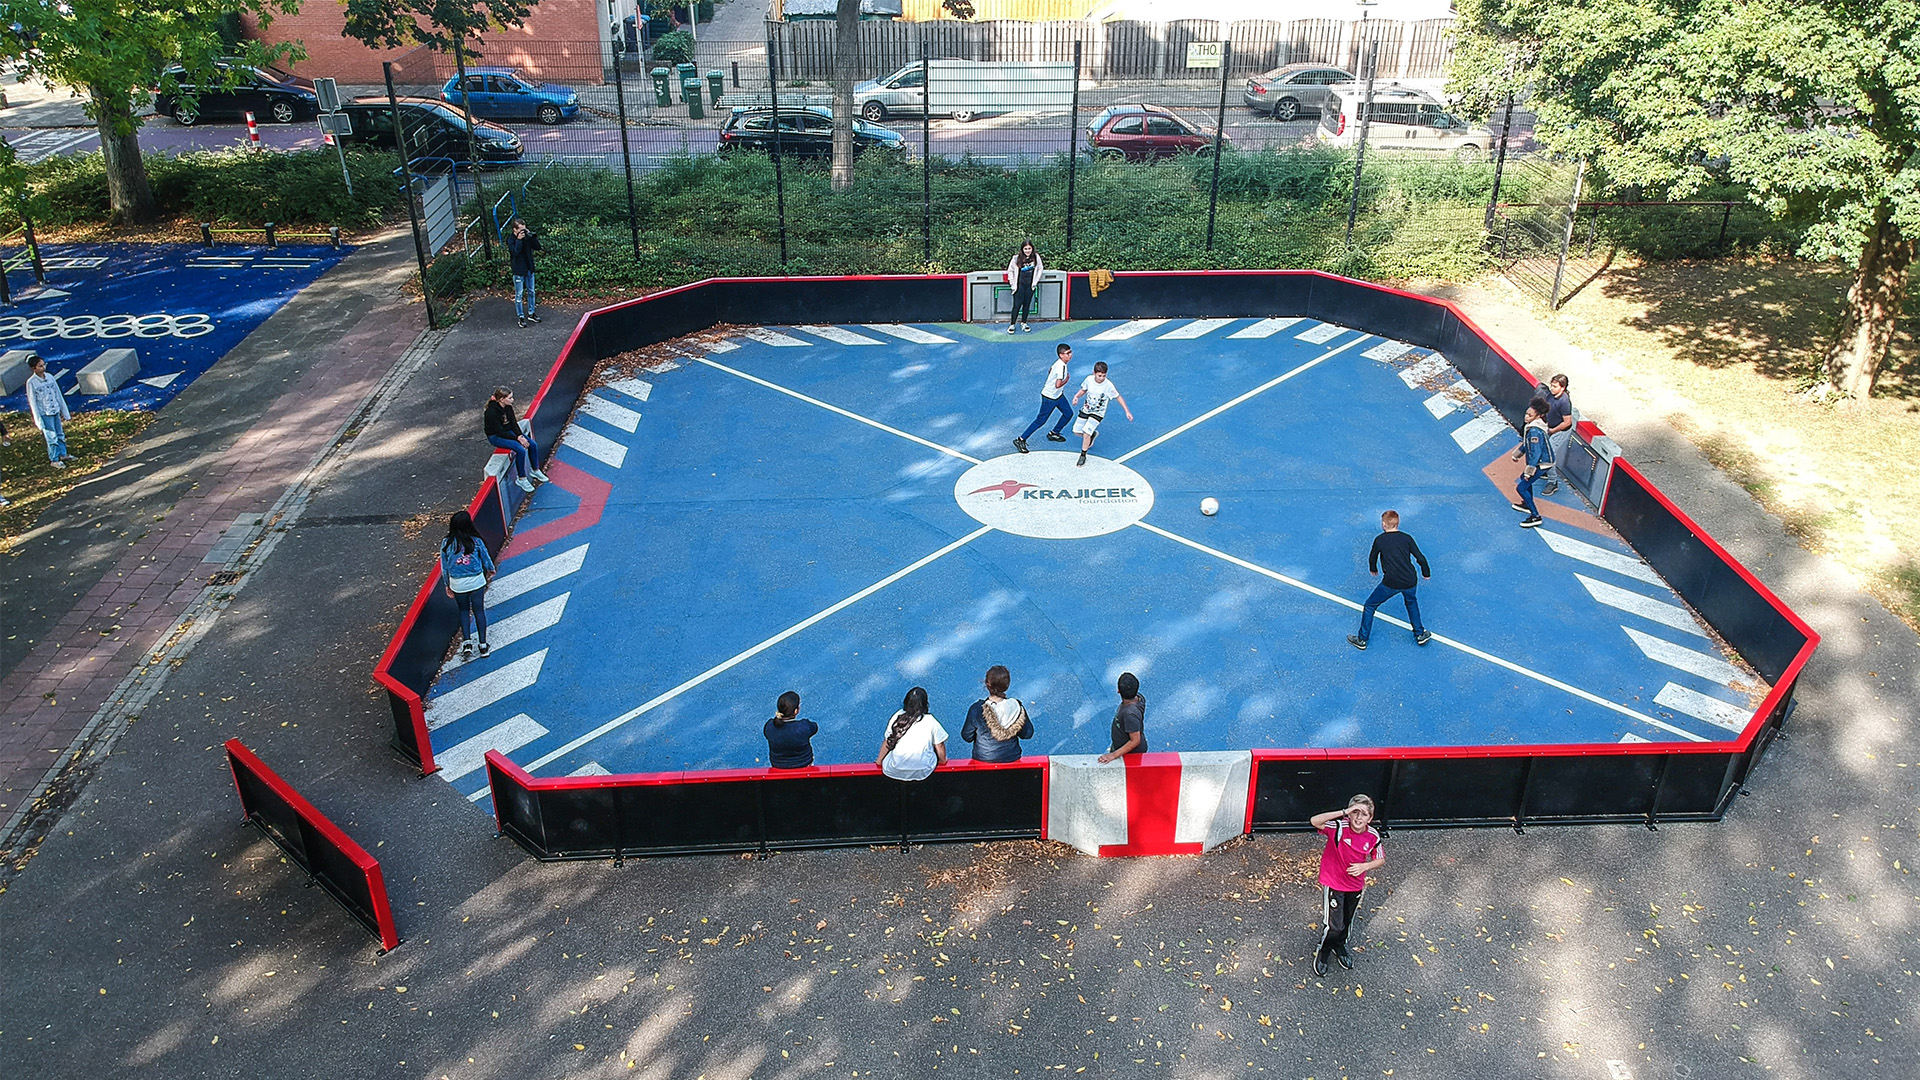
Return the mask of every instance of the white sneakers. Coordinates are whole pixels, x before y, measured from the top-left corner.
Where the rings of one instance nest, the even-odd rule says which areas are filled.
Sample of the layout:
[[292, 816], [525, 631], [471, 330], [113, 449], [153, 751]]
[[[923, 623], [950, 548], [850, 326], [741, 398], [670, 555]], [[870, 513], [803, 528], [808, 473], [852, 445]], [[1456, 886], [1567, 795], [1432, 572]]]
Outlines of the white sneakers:
[[534, 469], [530, 471], [531, 478], [540, 483], [545, 483], [549, 482], [549, 477], [542, 470]]
[[530, 493], [535, 490], [535, 486], [533, 482], [526, 477], [521, 477], [517, 479], [516, 483], [522, 490]]

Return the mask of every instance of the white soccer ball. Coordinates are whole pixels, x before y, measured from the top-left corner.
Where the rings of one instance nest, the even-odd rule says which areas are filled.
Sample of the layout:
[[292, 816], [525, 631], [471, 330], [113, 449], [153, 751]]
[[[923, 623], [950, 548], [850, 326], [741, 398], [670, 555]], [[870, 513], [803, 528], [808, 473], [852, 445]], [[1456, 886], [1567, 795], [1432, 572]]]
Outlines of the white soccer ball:
[[1219, 511], [1219, 505], [1216, 499], [1208, 497], [1201, 501], [1200, 508], [1203, 515], [1208, 516], [1214, 516]]

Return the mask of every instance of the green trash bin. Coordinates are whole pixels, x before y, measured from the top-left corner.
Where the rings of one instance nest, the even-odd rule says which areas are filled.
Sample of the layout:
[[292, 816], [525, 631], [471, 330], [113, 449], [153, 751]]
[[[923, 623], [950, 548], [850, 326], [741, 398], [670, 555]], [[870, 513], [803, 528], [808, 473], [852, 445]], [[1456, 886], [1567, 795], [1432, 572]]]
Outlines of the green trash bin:
[[724, 89], [725, 75], [721, 70], [709, 70], [706, 75], [710, 96], [711, 105], [719, 106]]
[[690, 117], [694, 119], [704, 118], [701, 85], [697, 67], [691, 63], [681, 63], [676, 66], [680, 84], [682, 101], [688, 106]]
[[654, 86], [657, 107], [669, 107], [673, 103], [670, 86], [668, 69], [663, 66], [653, 68], [650, 73]]

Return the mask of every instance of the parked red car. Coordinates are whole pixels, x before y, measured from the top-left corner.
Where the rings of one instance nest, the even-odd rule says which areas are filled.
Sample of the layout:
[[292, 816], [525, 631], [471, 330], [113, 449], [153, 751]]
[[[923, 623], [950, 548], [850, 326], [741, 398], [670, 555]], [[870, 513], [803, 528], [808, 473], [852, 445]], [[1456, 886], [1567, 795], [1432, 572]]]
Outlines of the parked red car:
[[[1094, 117], [1087, 129], [1090, 151], [1098, 156], [1140, 161], [1173, 157], [1185, 153], [1212, 153], [1215, 142], [1213, 131], [1195, 126], [1164, 107], [1150, 104], [1123, 104], [1110, 106]], [[1223, 138], [1221, 144], [1231, 146]]]

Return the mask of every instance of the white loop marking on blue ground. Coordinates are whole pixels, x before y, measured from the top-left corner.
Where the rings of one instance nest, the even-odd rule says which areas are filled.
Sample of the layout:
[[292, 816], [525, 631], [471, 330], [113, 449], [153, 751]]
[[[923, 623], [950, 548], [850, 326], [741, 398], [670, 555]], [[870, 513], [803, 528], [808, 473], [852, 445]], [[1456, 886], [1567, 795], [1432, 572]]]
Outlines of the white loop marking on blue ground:
[[809, 396], [703, 357], [693, 357], [697, 362], [862, 423], [919, 444], [939, 452], [976, 465], [982, 463], [980, 459]]
[[897, 582], [992, 531], [992, 527], [982, 527], [851, 595], [735, 656], [713, 667], [527, 764], [524, 768], [530, 774], [549, 763], [625, 725], [722, 673]]
[[953, 344], [957, 340], [911, 326], [900, 324], [864, 324], [866, 329], [874, 330], [915, 344]]
[[1368, 335], [1363, 335], [1349, 342], [1295, 368], [1221, 405], [1114, 459], [1115, 463], [1121, 464], [1260, 394], [1369, 339]]
[[488, 586], [487, 602], [491, 608], [502, 605], [512, 599], [576, 572], [583, 566], [590, 544], [581, 545], [497, 576]]
[[1691, 612], [1685, 608], [1576, 573], [1575, 577], [1587, 590], [1595, 601], [1689, 634], [1705, 638], [1706, 634], [1699, 626]]
[[[1520, 675], [1579, 697], [1592, 703], [1693, 741], [1704, 742], [1708, 740], [1622, 705], [1443, 635], [1435, 633], [1431, 640], [1501, 667]], [[1364, 609], [1362, 604], [1194, 541], [1145, 522], [1136, 522], [1135, 526], [1279, 582], [1356, 611]], [[1409, 623], [1380, 611], [1374, 617], [1403, 629], [1412, 629]]]

